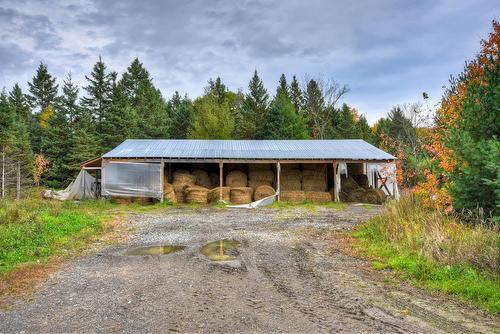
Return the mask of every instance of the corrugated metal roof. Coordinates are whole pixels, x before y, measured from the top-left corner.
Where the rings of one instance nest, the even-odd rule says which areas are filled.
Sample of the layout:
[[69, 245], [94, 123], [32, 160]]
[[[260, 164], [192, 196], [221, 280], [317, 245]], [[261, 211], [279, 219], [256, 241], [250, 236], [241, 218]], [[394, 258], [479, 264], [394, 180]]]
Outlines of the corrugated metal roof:
[[131, 139], [125, 141], [108, 153], [104, 154], [103, 158], [152, 158], [175, 159], [259, 159], [282, 160], [395, 160], [395, 157], [362, 140], [236, 140], [179, 140]]

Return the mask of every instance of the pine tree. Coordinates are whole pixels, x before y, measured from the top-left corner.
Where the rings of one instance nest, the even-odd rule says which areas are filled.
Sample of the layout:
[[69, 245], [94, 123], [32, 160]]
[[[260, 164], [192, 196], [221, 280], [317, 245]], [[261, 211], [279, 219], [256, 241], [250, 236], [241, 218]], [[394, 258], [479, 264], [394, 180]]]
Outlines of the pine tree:
[[370, 143], [374, 144], [375, 142], [373, 134], [365, 116], [364, 115], [360, 115], [359, 119], [356, 124], [356, 131], [357, 133], [356, 138], [362, 139]]
[[9, 104], [13, 107], [15, 112], [18, 116], [21, 121], [27, 126], [29, 125], [32, 119], [31, 110], [28, 99], [18, 84], [16, 83], [13, 88], [9, 95]]
[[217, 103], [222, 104], [226, 99], [226, 95], [228, 90], [226, 86], [223, 83], [220, 77], [218, 77], [214, 80], [209, 78], [208, 85], [205, 89], [205, 95], [211, 94], [215, 96], [216, 100]]
[[101, 133], [101, 124], [106, 116], [111, 101], [113, 81], [115, 74], [111, 73], [107, 73], [107, 68], [99, 55], [99, 59], [94, 66], [90, 76], [85, 76], [85, 77], [89, 84], [83, 88], [87, 92], [87, 96], [83, 97], [81, 102], [83, 107], [89, 111], [92, 118], [92, 122], [96, 125], [97, 131]]
[[191, 100], [185, 95], [183, 99], [177, 91], [176, 91], [171, 98], [168, 103], [168, 110], [171, 123], [170, 137], [176, 139], [184, 139], [188, 137], [189, 129], [193, 121], [194, 114], [193, 107]]
[[29, 99], [33, 108], [39, 108], [39, 112], [41, 112], [46, 108], [53, 103], [57, 95], [58, 86], [56, 83], [56, 78], [49, 73], [46, 65], [41, 62], [38, 68], [37, 67], [36, 75], [32, 78], [32, 82], [28, 82], [30, 94]]
[[72, 126], [78, 119], [82, 113], [82, 108], [79, 106], [78, 101], [79, 88], [73, 83], [71, 73], [69, 73], [63, 82], [63, 86], [62, 90], [64, 94], [59, 98], [57, 106], [66, 117], [68, 122]]
[[135, 109], [139, 119], [139, 128], [138, 135], [144, 138], [168, 138], [169, 134], [170, 122], [168, 115], [167, 105], [158, 89], [154, 87], [148, 71], [144, 67], [142, 63], [136, 58], [127, 69], [119, 83], [120, 88], [128, 99], [131, 107]]
[[279, 83], [276, 95], [277, 96], [281, 94], [285, 94], [286, 95], [290, 98], [289, 89], [286, 79], [286, 76], [283, 74], [280, 76]]
[[93, 125], [92, 117], [88, 111], [84, 111], [75, 125], [75, 131], [72, 138], [71, 147], [68, 152], [67, 159], [68, 169], [72, 175], [76, 175], [79, 172], [81, 163], [99, 156], [102, 152], [99, 138], [92, 129]]
[[259, 129], [264, 123], [267, 116], [269, 104], [268, 102], [269, 96], [256, 70], [255, 70], [252, 78], [249, 83], [249, 93], [246, 95], [243, 107], [242, 114], [243, 132], [242, 134], [245, 139], [260, 139], [258, 136]]
[[276, 95], [270, 107], [270, 110], [266, 117], [266, 120], [263, 126], [260, 130], [259, 137], [263, 139], [304, 139], [308, 138], [308, 133], [306, 125], [301, 115], [297, 113], [286, 89], [286, 80], [283, 86], [284, 81], [280, 79], [280, 84], [278, 87]]
[[324, 122], [323, 118], [325, 106], [324, 96], [316, 80], [312, 79], [308, 82], [304, 98], [305, 102], [304, 107], [305, 114], [307, 119], [312, 139], [321, 139], [321, 134], [322, 126]]
[[358, 138], [358, 131], [354, 117], [351, 109], [348, 105], [344, 103], [340, 110], [336, 110], [334, 114], [332, 128], [330, 136], [336, 139], [351, 139]]
[[301, 89], [295, 75], [294, 74], [292, 81], [290, 85], [290, 97], [293, 104], [297, 113], [301, 113], [302, 112], [304, 102], [302, 90]]

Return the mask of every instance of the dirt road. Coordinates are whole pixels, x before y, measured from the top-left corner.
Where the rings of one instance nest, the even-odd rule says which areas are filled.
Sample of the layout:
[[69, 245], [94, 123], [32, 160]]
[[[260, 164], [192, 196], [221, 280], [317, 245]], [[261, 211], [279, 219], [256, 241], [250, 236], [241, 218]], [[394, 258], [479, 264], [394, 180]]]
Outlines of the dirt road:
[[[315, 212], [300, 210], [285, 211], [265, 209], [256, 210], [214, 209], [188, 210], [177, 209], [162, 213], [133, 217], [136, 230], [129, 241], [119, 246], [103, 249], [77, 260], [58, 272], [42, 286], [30, 302], [19, 302], [11, 309], [0, 313], [0, 332], [123, 332], [127, 333], [166, 332], [281, 332], [308, 333], [323, 332], [356, 333], [468, 333], [500, 331], [499, 319], [439, 295], [434, 296], [403, 284], [385, 283], [382, 274], [372, 271], [367, 263], [336, 250], [325, 237], [332, 231], [350, 229], [358, 222], [377, 213], [377, 209], [353, 206], [343, 211], [322, 209]], [[240, 248], [228, 252], [236, 258], [223, 264], [211, 261], [199, 251], [202, 246], [220, 239], [239, 240]], [[138, 247], [164, 244], [183, 245], [187, 247], [169, 255], [127, 255]]]

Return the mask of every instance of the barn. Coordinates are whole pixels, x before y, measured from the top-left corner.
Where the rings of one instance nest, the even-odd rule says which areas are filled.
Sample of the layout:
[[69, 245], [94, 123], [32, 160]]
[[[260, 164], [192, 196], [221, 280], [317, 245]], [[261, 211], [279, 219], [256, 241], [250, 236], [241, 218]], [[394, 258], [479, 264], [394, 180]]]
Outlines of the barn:
[[182, 203], [190, 198], [204, 202], [214, 199], [242, 203], [257, 199], [257, 194], [275, 192], [278, 200], [301, 201], [305, 200], [318, 201], [330, 200], [337, 201], [374, 202], [374, 196], [368, 196], [367, 192], [377, 192], [386, 196], [398, 196], [395, 178], [395, 157], [362, 140], [188, 140], [128, 139], [101, 157], [85, 162], [81, 165], [82, 169], [93, 174], [98, 192], [101, 196], [116, 198], [144, 198], [162, 201], [166, 198]]

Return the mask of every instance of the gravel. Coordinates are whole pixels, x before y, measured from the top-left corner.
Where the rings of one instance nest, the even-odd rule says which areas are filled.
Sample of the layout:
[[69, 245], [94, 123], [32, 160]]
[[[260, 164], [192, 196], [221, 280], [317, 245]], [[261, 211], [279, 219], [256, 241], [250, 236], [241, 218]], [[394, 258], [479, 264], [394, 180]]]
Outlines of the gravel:
[[[0, 312], [0, 332], [52, 333], [67, 332], [89, 333], [102, 332], [141, 333], [190, 332], [248, 332], [431, 333], [461, 333], [492, 332], [500, 329], [498, 317], [494, 317], [440, 295], [432, 295], [406, 285], [385, 283], [382, 274], [372, 271], [366, 262], [343, 253], [326, 237], [332, 232], [352, 229], [356, 224], [380, 212], [378, 207], [350, 206], [345, 210], [322, 209], [314, 212], [299, 209], [287, 210], [260, 209], [256, 210], [220, 209], [179, 209], [131, 217], [136, 230], [128, 241], [80, 258], [59, 271], [39, 288], [30, 302], [19, 301], [8, 311]], [[233, 239], [242, 242], [236, 259], [223, 263], [212, 262], [198, 252], [201, 246], [219, 239]], [[143, 256], [129, 256], [124, 253], [130, 248], [164, 244], [186, 245], [184, 250], [167, 255]]]

